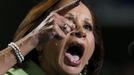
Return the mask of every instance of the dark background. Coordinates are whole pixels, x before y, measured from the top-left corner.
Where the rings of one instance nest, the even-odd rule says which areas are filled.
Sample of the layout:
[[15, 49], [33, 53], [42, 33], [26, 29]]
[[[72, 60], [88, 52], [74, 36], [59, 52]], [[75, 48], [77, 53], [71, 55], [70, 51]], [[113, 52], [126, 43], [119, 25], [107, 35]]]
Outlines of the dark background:
[[[90, 7], [91, 7], [95, 14], [99, 25], [101, 25], [104, 43], [105, 53], [104, 63], [101, 75], [134, 75], [134, 61], [133, 63], [134, 58], [128, 54], [128, 46], [133, 40], [134, 42], [134, 1], [132, 0], [88, 0], [89, 2]], [[12, 40], [14, 32], [15, 32], [18, 26], [23, 19], [31, 8], [35, 5], [42, 0], [1, 0], [0, 3], [0, 49], [2, 49], [6, 47], [8, 43]]]

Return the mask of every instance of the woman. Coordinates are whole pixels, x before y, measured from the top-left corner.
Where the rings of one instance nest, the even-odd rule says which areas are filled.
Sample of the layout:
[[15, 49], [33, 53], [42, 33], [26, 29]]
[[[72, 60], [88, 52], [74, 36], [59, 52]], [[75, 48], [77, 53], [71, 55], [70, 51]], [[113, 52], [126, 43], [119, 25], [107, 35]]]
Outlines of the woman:
[[[1, 51], [0, 60], [0, 64], [1, 68], [0, 71], [0, 75], [4, 74], [8, 71], [7, 75], [8, 74], [13, 73], [7, 70], [11, 68], [11, 67], [15, 65], [18, 61], [21, 62], [23, 61], [23, 56], [27, 55], [30, 52], [34, 49], [36, 49], [38, 56], [36, 55], [38, 63], [37, 64], [46, 75], [80, 75], [78, 74], [87, 75], [98, 75], [101, 68], [103, 59], [103, 52], [102, 41], [100, 37], [101, 36], [97, 25], [95, 25], [93, 16], [90, 11], [85, 4], [84, 1], [77, 2], [76, 5], [69, 6], [66, 8], [62, 8], [51, 13], [50, 12], [71, 2], [73, 1], [71, 0], [62, 0], [58, 1], [54, 0], [47, 0], [49, 1], [44, 1], [40, 3], [31, 10], [31, 11], [24, 20], [19, 27], [16, 33], [16, 35], [14, 39], [15, 43], [11, 43], [8, 45], [10, 46], [5, 49]], [[43, 21], [49, 13], [47, 20]], [[48, 8], [50, 9], [51, 8], [53, 10], [47, 10]], [[33, 64], [31, 63], [26, 66]], [[28, 73], [30, 74], [30, 72], [25, 72]], [[16, 52], [14, 51], [18, 51], [18, 53]], [[47, 4], [50, 3], [52, 4]]]

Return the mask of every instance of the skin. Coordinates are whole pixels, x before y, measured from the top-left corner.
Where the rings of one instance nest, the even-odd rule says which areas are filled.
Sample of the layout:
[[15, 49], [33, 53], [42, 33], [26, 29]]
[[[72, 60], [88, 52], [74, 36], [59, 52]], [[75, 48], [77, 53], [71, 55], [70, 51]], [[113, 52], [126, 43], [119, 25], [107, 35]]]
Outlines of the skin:
[[[56, 35], [57, 35], [61, 38], [65, 36], [66, 35], [62, 33], [64, 32], [59, 31], [59, 25], [61, 28], [64, 23], [64, 21], [68, 21], [65, 19], [61, 18], [61, 21], [59, 21], [57, 26], [55, 24], [55, 27], [50, 27], [52, 28], [48, 27], [48, 29], [45, 25], [44, 27], [44, 21], [40, 22], [42, 23], [38, 25], [38, 26], [25, 36], [24, 37], [20, 36], [23, 35], [23, 32], [25, 35], [25, 33], [29, 27], [26, 27], [25, 26], [25, 25], [29, 25], [28, 26], [30, 25], [26, 23], [29, 23], [31, 20], [31, 19], [36, 19], [37, 16], [39, 15], [41, 14], [39, 14], [42, 9], [44, 8], [44, 5], [46, 8], [46, 4], [45, 4], [43, 3], [45, 2], [40, 2], [42, 3], [38, 5], [33, 9], [32, 9], [28, 16], [27, 16], [25, 20], [22, 24], [23, 26], [22, 29], [20, 29], [20, 30], [19, 32], [19, 27], [17, 33], [20, 33], [16, 35], [18, 36], [14, 37], [17, 38], [17, 41], [14, 42], [20, 49], [23, 56], [27, 55], [27, 54], [35, 48], [37, 47], [37, 46], [40, 42], [41, 40], [44, 44], [45, 43], [53, 38], [49, 38]], [[17, 63], [16, 56], [15, 56], [12, 48], [8, 47], [2, 50], [0, 50], [0, 65], [2, 69], [0, 69], [0, 75], [4, 75], [7, 71]], [[56, 22], [56, 18], [58, 19], [58, 17], [56, 17], [56, 15], [54, 12], [52, 15], [51, 13], [51, 17], [54, 17], [55, 16], [55, 20]], [[55, 32], [55, 34], [51, 35], [50, 34], [52, 33], [51, 30]], [[42, 38], [45, 39], [47, 39], [47, 41], [42, 40]], [[38, 8], [41, 10], [39, 11], [37, 12], [35, 12], [39, 9]], [[35, 18], [33, 17], [31, 16], [35, 16], [36, 14], [36, 17]], [[67, 24], [70, 25], [71, 28], [71, 24], [69, 23]], [[47, 3], [47, 4], [51, 4], [52, 3]], [[23, 29], [24, 26], [24, 28], [24, 30], [22, 30]], [[20, 34], [21, 34], [22, 35], [18, 35]], [[68, 1], [70, 0], [66, 0]], [[64, 10], [63, 8], [62, 10]], [[29, 20], [30, 17], [30, 21]], [[25, 29], [26, 28], [26, 31]]]
[[[38, 45], [37, 49], [40, 54], [39, 58], [40, 64], [45, 72], [49, 75], [77, 75], [79, 74], [90, 59], [94, 51], [95, 45], [95, 41], [93, 31], [93, 25], [92, 16], [90, 11], [83, 3], [79, 3], [81, 4], [67, 12], [63, 15], [55, 14], [52, 16], [53, 20], [53, 22], [51, 23], [53, 26], [53, 32], [49, 32], [49, 33], [53, 33], [53, 35], [59, 34], [58, 35], [63, 38], [59, 39], [54, 39], [50, 40], [46, 43], [42, 43], [39, 45]], [[83, 45], [84, 47], [84, 51], [82, 56], [80, 60], [81, 61], [79, 65], [75, 66], [70, 65], [65, 62], [65, 51], [66, 53], [68, 46], [72, 43], [79, 43]], [[67, 22], [68, 26], [72, 29], [67, 32], [61, 29], [64, 25], [65, 22]]]
[[[92, 16], [89, 10], [84, 4], [80, 3], [81, 4], [67, 12], [61, 12], [65, 14], [52, 13], [48, 23], [48, 25], [43, 25], [42, 26], [43, 22], [36, 27], [35, 29], [19, 40], [15, 42], [17, 46], [21, 49], [21, 51], [24, 56], [28, 54], [29, 52], [35, 48], [36, 48], [39, 53], [39, 60], [40, 64], [43, 69], [47, 74], [48, 75], [77, 75], [79, 74], [90, 59], [94, 51], [95, 46], [95, 42], [94, 38], [93, 31], [94, 26], [93, 25]], [[0, 52], [0, 65], [2, 69], [0, 69], [0, 75], [4, 75], [8, 70], [9, 69], [17, 63], [16, 58], [14, 55], [12, 48], [7, 47], [1, 51]], [[71, 65], [66, 62], [66, 58], [65, 56], [67, 49], [71, 43], [75, 43], [82, 44], [83, 49], [83, 54], [81, 58], [80, 59], [80, 63], [77, 65]], [[64, 30], [64, 25], [67, 24], [67, 30]], [[47, 41], [45, 40], [43, 39], [47, 39]]]

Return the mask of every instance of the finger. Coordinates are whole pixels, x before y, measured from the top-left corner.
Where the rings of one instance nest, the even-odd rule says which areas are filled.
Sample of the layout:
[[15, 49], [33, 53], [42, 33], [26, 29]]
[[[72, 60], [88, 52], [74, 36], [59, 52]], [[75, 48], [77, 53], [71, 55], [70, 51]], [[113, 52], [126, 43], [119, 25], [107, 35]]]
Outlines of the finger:
[[64, 23], [60, 26], [61, 28], [66, 34], [70, 32], [75, 29], [75, 24], [71, 21], [70, 21], [67, 19], [66, 19], [62, 22]]
[[53, 15], [54, 20], [53, 23], [55, 26], [56, 24], [66, 33], [70, 32], [71, 31], [75, 28], [75, 24], [71, 21], [70, 21], [66, 18], [56, 13], [54, 14]]
[[75, 29], [76, 26], [75, 25], [72, 21], [70, 21], [67, 19], [65, 19], [64, 24], [68, 25], [71, 29], [71, 30]]
[[47, 28], [42, 28], [40, 31], [39, 35], [40, 43], [46, 42], [53, 39], [55, 34], [54, 28], [52, 24], [51, 27]]
[[35, 31], [39, 31], [44, 27], [46, 27], [53, 24], [50, 23], [52, 23], [54, 19], [52, 18], [52, 14], [50, 15], [44, 20], [36, 27]]
[[52, 25], [52, 24], [54, 20], [54, 18], [52, 16], [46, 23], [46, 25], [43, 25], [47, 27], [48, 26]]
[[60, 28], [64, 31], [65, 35], [66, 34], [72, 31], [71, 26], [70, 28], [68, 24], [64, 24], [64, 26]]
[[44, 30], [47, 31], [51, 32], [53, 29], [54, 25], [51, 25], [47, 27], [44, 27]]
[[71, 2], [66, 4], [66, 5], [63, 6], [53, 11], [53, 12], [61, 14], [64, 14], [62, 13], [63, 11], [66, 12], [75, 7], [78, 6], [81, 0], [75, 0]]
[[59, 40], [65, 37], [66, 36], [64, 32], [62, 30], [58, 25], [54, 25], [55, 36], [54, 37], [55, 39], [59, 39]]
[[53, 13], [57, 13], [62, 14], [63, 11], [66, 12], [73, 8], [77, 6], [81, 0], [76, 0], [72, 1], [72, 2], [67, 4], [62, 7], [60, 7], [60, 8], [53, 11], [45, 18], [45, 21], [44, 19], [42, 23], [41, 21], [41, 24], [34, 30], [39, 30], [40, 29], [47, 24], [47, 22], [53, 15]]

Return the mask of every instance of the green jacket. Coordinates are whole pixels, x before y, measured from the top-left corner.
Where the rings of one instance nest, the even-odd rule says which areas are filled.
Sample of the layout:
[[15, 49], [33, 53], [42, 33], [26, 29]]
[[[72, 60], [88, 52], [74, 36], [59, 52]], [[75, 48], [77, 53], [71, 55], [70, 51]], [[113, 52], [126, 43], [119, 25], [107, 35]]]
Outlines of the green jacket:
[[30, 60], [28, 62], [27, 60], [28, 67], [25, 69], [27, 70], [25, 70], [21, 68], [16, 68], [18, 69], [12, 68], [9, 70], [8, 71], [5, 75], [46, 75], [40, 67], [35, 64], [35, 63]]

